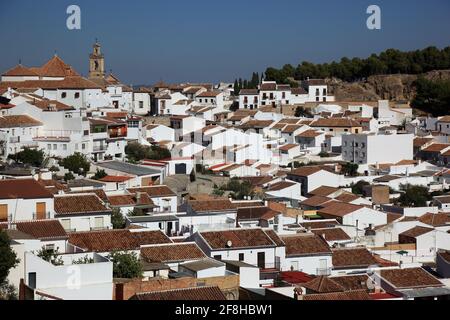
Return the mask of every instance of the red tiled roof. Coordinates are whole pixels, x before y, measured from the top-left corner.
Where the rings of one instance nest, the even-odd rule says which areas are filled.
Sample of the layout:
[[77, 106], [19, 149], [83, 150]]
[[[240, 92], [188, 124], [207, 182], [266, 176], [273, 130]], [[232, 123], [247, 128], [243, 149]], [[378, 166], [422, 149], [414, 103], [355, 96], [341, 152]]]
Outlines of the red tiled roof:
[[364, 208], [363, 206], [346, 203], [340, 202], [334, 202], [324, 208], [318, 210], [318, 215], [322, 214], [334, 216], [338, 217], [342, 217], [346, 215], [361, 209]]
[[71, 233], [69, 237], [69, 243], [84, 250], [98, 252], [108, 252], [116, 250], [134, 250], [139, 249], [141, 245], [172, 243], [172, 242], [165, 234], [160, 231], [140, 231], [134, 232], [124, 229], [115, 229], [113, 230], [83, 232], [79, 232]]
[[[15, 222], [16, 229], [37, 239], [43, 240], [56, 239], [67, 239], [67, 234], [59, 220], [53, 219], [49, 220], [35, 220], [31, 221]], [[8, 223], [0, 223], [0, 229], [8, 229]]]
[[401, 269], [380, 270], [380, 274], [382, 278], [390, 283], [394, 288], [399, 289], [419, 288], [430, 287], [441, 287], [445, 285], [439, 281], [439, 280], [421, 268], [407, 268]]
[[29, 199], [53, 198], [53, 194], [44, 187], [34, 179], [20, 179], [12, 180], [0, 180], [0, 199], [18, 199], [16, 198]]
[[303, 272], [297, 271], [283, 271], [285, 272], [281, 272], [281, 279], [286, 282], [292, 284], [299, 284], [308, 282], [312, 280], [314, 276], [311, 276]]
[[39, 75], [35, 72], [24, 66], [20, 64], [6, 71], [2, 76], [37, 76]]
[[[272, 240], [270, 236], [265, 233], [262, 229], [233, 229], [235, 230], [218, 231], [200, 232], [200, 234], [210, 247], [215, 250], [219, 249], [238, 248], [267, 247], [275, 247], [276, 243]], [[232, 247], [228, 247], [228, 243], [230, 241]]]
[[377, 261], [369, 251], [365, 248], [343, 248], [339, 249], [332, 249], [332, 259], [333, 267], [337, 269], [344, 268], [356, 268], [367, 267], [373, 265], [377, 265]]
[[355, 301], [367, 300], [371, 300], [370, 296], [366, 290], [354, 290], [356, 291], [336, 292], [332, 293], [316, 294], [312, 294], [304, 295], [301, 300], [310, 301], [324, 301], [329, 300], [334, 301], [357, 300]]
[[304, 234], [300, 234], [281, 236], [281, 238], [286, 245], [286, 257], [306, 256], [313, 255], [330, 255], [331, 251], [327, 243], [323, 239], [318, 236], [313, 234], [306, 233]]
[[4, 128], [25, 127], [30, 127], [39, 126], [43, 125], [42, 122], [38, 121], [31, 117], [27, 115], [8, 115], [4, 116], [0, 116], [0, 128]]
[[336, 227], [336, 228], [316, 229], [310, 231], [323, 238], [327, 241], [339, 241], [348, 240], [352, 239], [350, 237], [342, 228]]
[[152, 186], [136, 188], [131, 188], [127, 189], [130, 193], [143, 192], [147, 193], [151, 198], [155, 197], [176, 196], [176, 193], [175, 193], [168, 187], [164, 185], [155, 185], [157, 186]]
[[176, 289], [161, 291], [156, 291], [145, 293], [139, 293], [135, 295], [132, 299], [141, 300], [157, 300], [161, 301], [174, 300], [187, 300], [185, 301], [194, 300], [192, 301], [207, 300], [209, 301], [214, 300], [226, 300], [225, 296], [220, 289], [216, 285], [211, 287], [197, 287], [180, 289]]
[[80, 214], [86, 214], [99, 213], [110, 214], [111, 210], [106, 207], [98, 196], [94, 194], [88, 194], [84, 195], [74, 195], [56, 196], [54, 199], [54, 203], [55, 215]]
[[156, 246], [142, 247], [140, 251], [141, 258], [150, 263], [156, 262], [165, 263], [185, 261], [191, 260], [195, 260], [207, 258], [203, 251], [194, 243], [176, 243], [178, 244], [160, 245]]

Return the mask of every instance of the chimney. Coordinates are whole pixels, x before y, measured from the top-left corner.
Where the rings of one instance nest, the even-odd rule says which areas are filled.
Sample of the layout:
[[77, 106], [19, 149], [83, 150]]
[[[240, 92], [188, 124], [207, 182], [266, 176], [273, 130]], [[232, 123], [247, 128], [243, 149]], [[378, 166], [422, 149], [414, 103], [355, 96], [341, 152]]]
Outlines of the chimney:
[[326, 242], [326, 236], [323, 232], [322, 237]]
[[297, 300], [303, 300], [304, 297], [302, 288], [298, 287], [295, 287], [294, 290], [294, 299]]

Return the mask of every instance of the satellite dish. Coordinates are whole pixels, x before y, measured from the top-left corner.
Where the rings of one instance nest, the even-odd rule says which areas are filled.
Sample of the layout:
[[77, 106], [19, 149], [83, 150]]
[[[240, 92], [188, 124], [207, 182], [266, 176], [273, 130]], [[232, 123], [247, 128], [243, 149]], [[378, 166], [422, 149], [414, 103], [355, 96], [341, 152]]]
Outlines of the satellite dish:
[[233, 241], [229, 240], [227, 242], [227, 247], [232, 247], [232, 242]]

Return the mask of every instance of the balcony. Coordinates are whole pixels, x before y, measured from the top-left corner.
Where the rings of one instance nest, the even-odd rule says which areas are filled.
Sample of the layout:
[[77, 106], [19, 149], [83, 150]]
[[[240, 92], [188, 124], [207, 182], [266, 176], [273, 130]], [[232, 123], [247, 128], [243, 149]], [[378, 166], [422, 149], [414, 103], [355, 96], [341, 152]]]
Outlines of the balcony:
[[102, 145], [100, 146], [93, 146], [93, 152], [105, 152], [107, 150], [107, 146]]
[[33, 212], [32, 215], [32, 220], [46, 219], [50, 219], [51, 218], [51, 214], [50, 212], [40, 213]]
[[331, 275], [331, 273], [332, 269], [330, 268], [317, 268], [316, 271], [316, 275], [321, 276], [327, 276]]
[[20, 141], [20, 136], [16, 136], [18, 137], [10, 137], [9, 139], [9, 143], [19, 143]]

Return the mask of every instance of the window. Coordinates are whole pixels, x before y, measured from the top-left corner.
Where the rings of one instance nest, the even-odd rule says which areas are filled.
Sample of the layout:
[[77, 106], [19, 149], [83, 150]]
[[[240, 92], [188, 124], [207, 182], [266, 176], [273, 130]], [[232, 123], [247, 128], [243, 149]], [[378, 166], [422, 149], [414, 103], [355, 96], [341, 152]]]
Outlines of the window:
[[74, 98], [77, 99], [81, 98], [80, 97], [80, 93], [78, 92], [77, 92], [74, 94]]
[[62, 92], [61, 94], [61, 98], [63, 98], [63, 99], [67, 97], [67, 93], [66, 92]]
[[97, 229], [99, 229], [103, 228], [104, 224], [104, 218], [102, 217], [95, 217], [94, 221], [95, 225], [96, 230]]
[[323, 90], [323, 95], [326, 96], [327, 94], [327, 90], [325, 87]]
[[63, 150], [66, 151], [67, 151], [67, 144], [63, 144]]
[[84, 143], [82, 145], [82, 150], [85, 150], [86, 147]]
[[239, 253], [239, 261], [244, 261], [244, 253]]
[[143, 103], [144, 105], [143, 101], [139, 101], [139, 108], [141, 108], [141, 109], [144, 107]]
[[48, 150], [51, 150], [51, 144], [48, 144], [47, 147]]
[[53, 144], [53, 149], [56, 150], [57, 150], [57, 144]]
[[213, 258], [217, 260], [221, 260], [222, 258], [222, 256], [220, 255], [214, 255]]
[[89, 130], [84, 130], [84, 136], [88, 136], [89, 134]]
[[320, 95], [320, 91], [318, 87], [316, 90], [316, 96], [319, 96]]
[[319, 97], [316, 97], [316, 102], [319, 102], [320, 101]]

